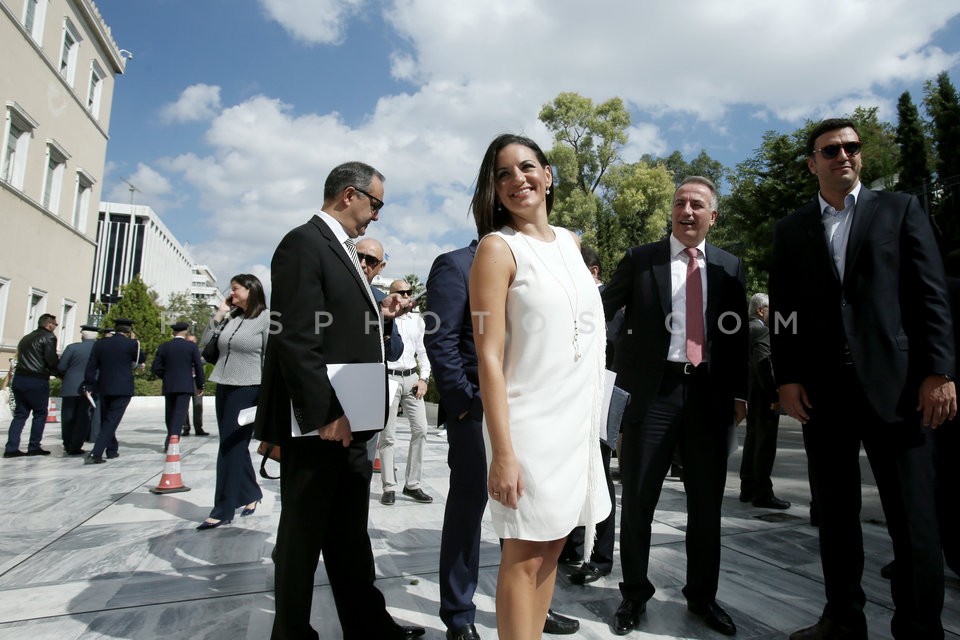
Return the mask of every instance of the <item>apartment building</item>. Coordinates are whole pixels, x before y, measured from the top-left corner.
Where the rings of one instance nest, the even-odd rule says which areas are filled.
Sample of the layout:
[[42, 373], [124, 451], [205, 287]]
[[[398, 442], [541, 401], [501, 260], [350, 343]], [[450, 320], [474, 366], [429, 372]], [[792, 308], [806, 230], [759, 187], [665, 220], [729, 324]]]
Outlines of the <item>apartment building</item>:
[[92, 0], [0, 0], [0, 108], [2, 112], [0, 147], [0, 371], [5, 371], [21, 337], [36, 327], [38, 317], [45, 312], [55, 314], [60, 322], [58, 337], [60, 349], [79, 338], [79, 328], [86, 320], [96, 245], [97, 216], [107, 144], [115, 77], [124, 72], [125, 58]]

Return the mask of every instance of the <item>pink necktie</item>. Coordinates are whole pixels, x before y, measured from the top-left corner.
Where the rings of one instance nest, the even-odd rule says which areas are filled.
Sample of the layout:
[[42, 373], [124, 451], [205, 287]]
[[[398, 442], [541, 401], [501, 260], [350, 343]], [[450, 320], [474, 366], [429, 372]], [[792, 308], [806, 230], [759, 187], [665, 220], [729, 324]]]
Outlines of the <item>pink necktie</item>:
[[699, 251], [695, 248], [686, 248], [685, 252], [688, 256], [686, 279], [686, 352], [689, 362], [694, 366], [698, 366], [703, 360], [704, 330], [703, 295], [701, 274], [697, 258]]

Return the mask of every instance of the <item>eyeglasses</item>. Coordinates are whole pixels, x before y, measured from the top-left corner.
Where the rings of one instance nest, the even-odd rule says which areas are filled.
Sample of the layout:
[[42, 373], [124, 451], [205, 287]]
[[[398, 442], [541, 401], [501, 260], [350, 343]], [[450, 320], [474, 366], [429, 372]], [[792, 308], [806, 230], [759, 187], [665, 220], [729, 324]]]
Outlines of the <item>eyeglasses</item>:
[[374, 256], [365, 253], [357, 252], [357, 256], [359, 261], [366, 262], [368, 266], [372, 268], [376, 268], [382, 261], [382, 260]]
[[357, 187], [353, 186], [354, 189], [368, 198], [371, 204], [371, 210], [375, 212], [379, 212], [384, 206], [384, 202], [378, 198], [372, 195], [364, 190]]
[[837, 157], [842, 148], [848, 157], [853, 157], [859, 154], [862, 148], [862, 142], [857, 141], [840, 144], [831, 144], [814, 150], [813, 153], [821, 153], [822, 157], [826, 159], [833, 159]]
[[407, 297], [411, 295], [412, 291], [412, 289], [408, 289], [404, 290], [399, 290], [392, 292], [395, 293], [399, 294], [402, 296]]

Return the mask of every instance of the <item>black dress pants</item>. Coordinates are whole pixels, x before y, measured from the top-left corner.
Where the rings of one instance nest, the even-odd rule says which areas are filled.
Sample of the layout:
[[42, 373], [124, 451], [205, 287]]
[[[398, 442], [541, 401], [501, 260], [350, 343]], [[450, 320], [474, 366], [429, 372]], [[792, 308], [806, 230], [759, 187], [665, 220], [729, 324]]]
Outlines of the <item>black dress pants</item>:
[[70, 396], [62, 397], [61, 416], [61, 433], [63, 445], [66, 452], [71, 453], [80, 451], [90, 432], [93, 409], [84, 395], [80, 396]]
[[772, 497], [773, 493], [771, 476], [777, 451], [777, 445], [779, 421], [779, 412], [769, 409], [769, 402], [759, 398], [749, 400], [750, 410], [747, 415], [746, 435], [743, 448], [740, 472], [741, 491], [753, 500], [759, 500]]
[[808, 461], [812, 494], [820, 516], [819, 539], [826, 595], [824, 615], [853, 626], [863, 626], [865, 597], [861, 584], [864, 560], [860, 518], [861, 502], [860, 448], [862, 443], [875, 478], [894, 551], [895, 571], [891, 584], [895, 611], [891, 625], [893, 638], [917, 640], [945, 637], [940, 618], [944, 596], [943, 568], [936, 514], [932, 431], [903, 423], [891, 424], [880, 421], [866, 398], [852, 365], [823, 371], [817, 385], [807, 389], [811, 402], [810, 419], [802, 428]]
[[584, 556], [585, 527], [581, 526], [576, 527], [569, 535], [560, 557], [570, 557], [583, 558], [591, 566], [602, 571], [612, 571], [616, 529], [616, 503], [615, 488], [610, 473], [610, 463], [612, 450], [605, 444], [601, 443], [600, 448], [608, 492], [612, 507], [609, 515], [601, 522], [596, 525], [596, 537], [594, 547], [588, 558]]
[[622, 497], [620, 552], [624, 578], [619, 587], [624, 598], [646, 602], [656, 591], [648, 577], [652, 522], [663, 484], [677, 445], [684, 463], [683, 481], [687, 499], [687, 531], [686, 536], [687, 582], [683, 592], [688, 601], [703, 604], [714, 601], [718, 585], [720, 557], [720, 518], [726, 471], [727, 449], [727, 426], [733, 415], [733, 403], [731, 399], [728, 416], [711, 411], [708, 378], [704, 373], [684, 374], [669, 370], [664, 376], [658, 394], [641, 420], [626, 425], [622, 431], [621, 466]]
[[165, 424], [167, 431], [167, 435], [165, 441], [165, 448], [169, 443], [171, 436], [175, 435], [179, 436], [182, 432], [182, 425], [187, 416], [190, 404], [190, 400], [193, 394], [187, 393], [170, 393], [164, 394], [165, 400]]

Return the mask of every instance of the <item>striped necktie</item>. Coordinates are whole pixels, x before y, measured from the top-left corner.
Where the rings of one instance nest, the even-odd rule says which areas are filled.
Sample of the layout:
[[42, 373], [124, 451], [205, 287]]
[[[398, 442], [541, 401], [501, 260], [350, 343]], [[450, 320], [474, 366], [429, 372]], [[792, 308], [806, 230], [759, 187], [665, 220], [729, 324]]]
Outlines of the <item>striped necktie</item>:
[[363, 284], [367, 294], [377, 312], [378, 318], [378, 327], [380, 339], [381, 353], [381, 360], [385, 360], [383, 337], [383, 319], [379, 312], [379, 304], [374, 297], [370, 286], [360, 263], [356, 248], [355, 241], [351, 238], [347, 238], [344, 243], [348, 253], [350, 256], [355, 267], [360, 275]]

